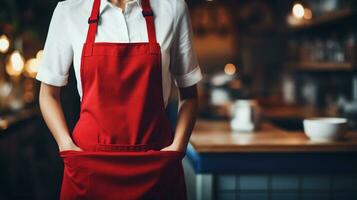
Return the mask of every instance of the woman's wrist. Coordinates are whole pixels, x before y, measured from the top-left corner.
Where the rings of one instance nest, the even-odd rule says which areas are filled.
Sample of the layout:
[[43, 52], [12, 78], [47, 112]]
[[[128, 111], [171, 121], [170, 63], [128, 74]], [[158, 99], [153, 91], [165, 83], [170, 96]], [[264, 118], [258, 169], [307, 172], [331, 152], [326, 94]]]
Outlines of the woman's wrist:
[[73, 147], [73, 141], [71, 137], [70, 138], [69, 134], [65, 134], [65, 136], [61, 136], [61, 137], [57, 142], [60, 152], [62, 150], [71, 149], [69, 148]]
[[186, 144], [182, 142], [175, 142], [175, 140], [172, 144], [172, 147], [178, 151], [180, 151], [185, 152], [186, 150], [187, 144]]

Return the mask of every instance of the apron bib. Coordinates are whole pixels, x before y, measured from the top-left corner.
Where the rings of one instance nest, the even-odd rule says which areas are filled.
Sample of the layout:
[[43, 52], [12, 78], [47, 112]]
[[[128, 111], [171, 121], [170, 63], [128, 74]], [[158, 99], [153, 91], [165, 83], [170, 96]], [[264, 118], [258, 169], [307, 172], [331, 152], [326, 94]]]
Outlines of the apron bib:
[[156, 39], [153, 13], [148, 0], [142, 0], [143, 17], [145, 18], [149, 42], [123, 43], [95, 42], [95, 36], [98, 28], [100, 0], [94, 0], [91, 16], [88, 21], [89, 25], [86, 41], [83, 46], [80, 71], [83, 95], [80, 107], [80, 116], [71, 135], [73, 141], [84, 151], [64, 150], [59, 153], [64, 162], [64, 171], [60, 195], [60, 200], [89, 199], [116, 199], [130, 200], [141, 199], [159, 199], [186, 200], [186, 187], [182, 162], [185, 152], [175, 151], [159, 151], [163, 148], [171, 144], [174, 138], [174, 131], [166, 115], [162, 89], [161, 48]]

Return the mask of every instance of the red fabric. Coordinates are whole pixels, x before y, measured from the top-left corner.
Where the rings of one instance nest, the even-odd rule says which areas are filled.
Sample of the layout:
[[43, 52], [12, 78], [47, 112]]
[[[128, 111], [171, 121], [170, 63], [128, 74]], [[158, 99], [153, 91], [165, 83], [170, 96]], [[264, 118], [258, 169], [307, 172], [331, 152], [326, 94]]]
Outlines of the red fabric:
[[[89, 199], [124, 199], [159, 199], [186, 200], [186, 186], [182, 164], [183, 152], [177, 151], [159, 151], [173, 142], [174, 132], [166, 115], [162, 92], [161, 53], [160, 45], [157, 43], [154, 24], [154, 16], [145, 16], [149, 41], [136, 43], [117, 43], [95, 42], [95, 36], [98, 26], [96, 22], [90, 24], [88, 31], [86, 42], [83, 46], [83, 51], [81, 61], [82, 100], [80, 117], [75, 126], [71, 136], [73, 141], [85, 151], [68, 150], [60, 151], [60, 155], [64, 162], [64, 173], [60, 196], [60, 200]], [[94, 0], [91, 19], [95, 19], [99, 11], [100, 0]], [[151, 11], [149, 0], [142, 0], [143, 10]]]

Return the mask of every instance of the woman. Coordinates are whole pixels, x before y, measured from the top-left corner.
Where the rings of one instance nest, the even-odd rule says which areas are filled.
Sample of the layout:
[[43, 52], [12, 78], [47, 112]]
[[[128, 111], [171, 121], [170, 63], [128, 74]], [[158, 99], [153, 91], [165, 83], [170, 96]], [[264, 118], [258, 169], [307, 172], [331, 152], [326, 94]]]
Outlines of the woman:
[[[43, 116], [59, 147], [59, 154], [63, 158], [65, 165], [60, 198], [68, 200], [73, 199], [186, 199], [186, 193], [182, 162], [191, 132], [195, 122], [197, 107], [196, 83], [203, 78], [192, 44], [192, 30], [187, 6], [184, 0], [119, 0], [115, 1], [99, 0], [68, 0], [58, 3], [52, 17], [44, 49], [44, 57], [36, 79], [42, 81], [39, 100]], [[77, 88], [81, 99], [80, 117], [71, 134], [68, 130], [60, 103], [60, 87], [67, 84], [69, 67], [73, 61], [77, 83]], [[171, 75], [179, 90], [180, 102], [176, 130], [171, 127], [165, 111], [170, 91]]]

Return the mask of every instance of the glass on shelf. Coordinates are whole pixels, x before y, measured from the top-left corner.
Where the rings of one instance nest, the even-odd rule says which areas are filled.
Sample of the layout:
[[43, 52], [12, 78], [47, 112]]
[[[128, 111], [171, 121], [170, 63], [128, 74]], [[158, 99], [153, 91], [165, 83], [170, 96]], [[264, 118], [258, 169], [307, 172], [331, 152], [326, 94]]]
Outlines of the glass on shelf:
[[346, 37], [344, 45], [344, 48], [346, 59], [349, 62], [355, 62], [357, 58], [356, 57], [356, 34], [351, 33]]

